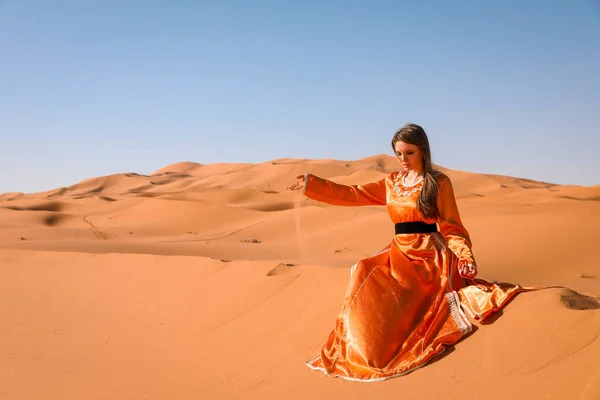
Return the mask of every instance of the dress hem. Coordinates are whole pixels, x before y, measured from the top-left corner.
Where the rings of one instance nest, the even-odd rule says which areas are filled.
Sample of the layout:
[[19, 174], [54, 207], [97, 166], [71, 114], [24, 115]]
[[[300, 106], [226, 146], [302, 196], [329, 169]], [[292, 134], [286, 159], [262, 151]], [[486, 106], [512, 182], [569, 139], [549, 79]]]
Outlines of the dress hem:
[[377, 378], [368, 378], [364, 379], [351, 377], [339, 374], [332, 374], [327, 372], [325, 368], [321, 367], [314, 367], [309, 363], [316, 360], [321, 356], [318, 356], [312, 360], [304, 363], [313, 370], [323, 372], [327, 376], [334, 378], [340, 378], [349, 381], [360, 382], [364, 383], [375, 382], [379, 382], [410, 374], [420, 368], [424, 367], [436, 357], [444, 353], [448, 349], [444, 346], [441, 351], [420, 365], [403, 372], [395, 373]]

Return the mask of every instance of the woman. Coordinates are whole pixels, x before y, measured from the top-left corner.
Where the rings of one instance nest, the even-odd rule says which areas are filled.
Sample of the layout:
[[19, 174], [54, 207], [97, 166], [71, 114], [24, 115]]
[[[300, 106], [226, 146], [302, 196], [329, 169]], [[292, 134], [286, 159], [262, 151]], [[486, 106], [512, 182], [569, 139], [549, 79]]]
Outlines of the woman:
[[499, 286], [480, 279], [474, 280], [478, 272], [468, 232], [462, 224], [450, 179], [444, 174], [433, 169], [428, 138], [423, 128], [415, 124], [409, 124], [396, 132], [392, 140], [392, 146], [402, 166], [402, 171], [392, 173], [379, 181], [362, 185], [343, 185], [309, 174], [299, 176], [297, 182], [289, 186], [288, 190], [302, 190], [307, 197], [330, 204], [343, 206], [386, 205], [390, 216], [395, 225], [395, 235], [390, 243], [375, 255], [361, 260], [351, 268], [351, 277], [338, 318], [319, 355], [305, 363], [310, 367], [335, 377], [370, 382], [400, 376], [424, 365], [471, 331], [473, 326], [463, 311], [480, 321], [506, 304], [521, 288], [517, 286]]

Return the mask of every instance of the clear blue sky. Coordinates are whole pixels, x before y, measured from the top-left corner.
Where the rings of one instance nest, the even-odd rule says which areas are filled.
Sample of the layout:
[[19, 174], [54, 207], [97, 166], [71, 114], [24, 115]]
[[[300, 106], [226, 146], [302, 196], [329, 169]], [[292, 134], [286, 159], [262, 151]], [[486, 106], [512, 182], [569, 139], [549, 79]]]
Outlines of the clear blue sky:
[[173, 162], [261, 162], [281, 157], [355, 159], [391, 151], [390, 140], [395, 130], [410, 121], [422, 124], [430, 136], [434, 162], [450, 168], [523, 177], [558, 183], [592, 185], [600, 184], [600, 3], [594, 0], [424, 1], [244, 0], [234, 1], [0, 0], [0, 192], [49, 190], [91, 177], [123, 172], [150, 173]]

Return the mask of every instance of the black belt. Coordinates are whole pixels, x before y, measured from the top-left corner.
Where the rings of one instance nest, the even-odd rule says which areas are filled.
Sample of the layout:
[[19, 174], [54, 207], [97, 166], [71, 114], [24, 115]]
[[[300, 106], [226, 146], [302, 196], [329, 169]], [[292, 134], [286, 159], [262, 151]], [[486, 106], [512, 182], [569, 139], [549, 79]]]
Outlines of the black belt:
[[395, 234], [425, 233], [438, 232], [436, 223], [430, 224], [420, 221], [415, 221], [411, 222], [397, 223], [395, 225]]

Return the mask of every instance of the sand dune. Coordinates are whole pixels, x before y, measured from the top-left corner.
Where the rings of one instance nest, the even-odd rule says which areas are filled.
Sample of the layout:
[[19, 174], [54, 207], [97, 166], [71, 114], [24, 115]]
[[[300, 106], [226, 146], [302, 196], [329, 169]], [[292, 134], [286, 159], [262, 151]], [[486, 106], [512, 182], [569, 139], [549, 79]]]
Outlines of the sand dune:
[[342, 183], [364, 183], [380, 179], [397, 168], [397, 160], [384, 154], [353, 161], [279, 159], [257, 164], [221, 164], [175, 163], [147, 175], [130, 172], [99, 177], [41, 193], [0, 193], [0, 399], [168, 398], [253, 399], [457, 398], [600, 399], [600, 258], [595, 247], [600, 240], [600, 186], [588, 187], [560, 185], [518, 178], [443, 169], [452, 179], [463, 219], [473, 238], [475, 255], [483, 278], [530, 285], [556, 285], [565, 287], [520, 295], [489, 324], [478, 324], [475, 332], [430, 365], [401, 378], [374, 384], [355, 383], [329, 378], [304, 366], [303, 361], [317, 353], [339, 310], [352, 263], [385, 247], [394, 232], [384, 207], [331, 207], [285, 191], [296, 175], [308, 172]]

